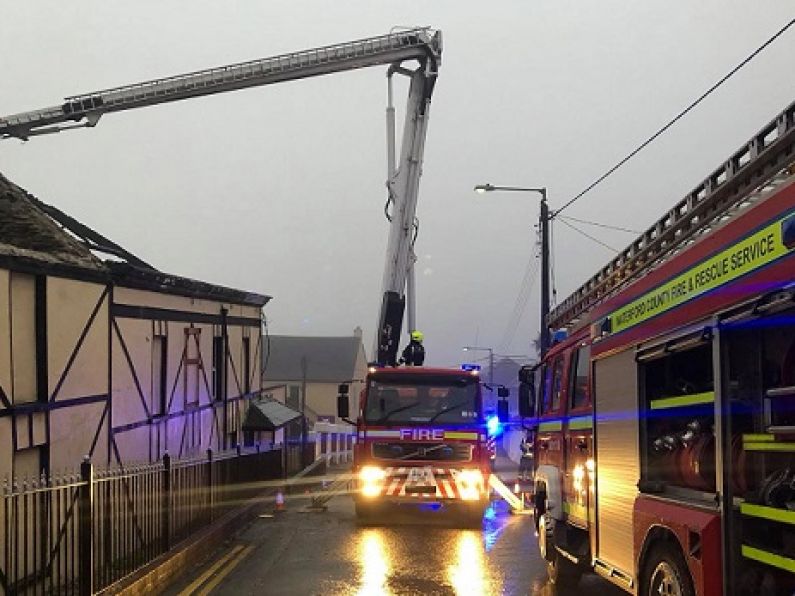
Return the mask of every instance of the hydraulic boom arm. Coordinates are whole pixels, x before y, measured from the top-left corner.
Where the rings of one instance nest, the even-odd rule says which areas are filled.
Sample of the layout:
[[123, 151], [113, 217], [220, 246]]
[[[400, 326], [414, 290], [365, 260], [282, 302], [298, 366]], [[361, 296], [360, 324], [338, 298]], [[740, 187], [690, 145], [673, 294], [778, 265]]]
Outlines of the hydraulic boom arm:
[[[394, 164], [394, 131], [388, 126], [390, 151], [387, 187], [391, 206], [390, 229], [383, 286], [383, 296], [376, 334], [377, 361], [384, 364], [395, 363], [402, 323], [407, 281], [413, 262], [413, 246], [416, 206], [430, 102], [440, 63], [442, 47], [441, 32], [426, 27], [375, 37], [214, 68], [68, 97], [59, 105], [0, 118], [0, 137], [27, 140], [31, 137], [70, 129], [95, 126], [104, 114], [274, 83], [330, 74], [379, 65], [389, 65], [390, 101], [388, 113], [394, 126], [394, 111], [391, 105], [391, 78], [395, 72], [410, 77], [411, 81], [399, 162]], [[419, 65], [414, 71], [404, 68], [403, 63], [416, 60]]]

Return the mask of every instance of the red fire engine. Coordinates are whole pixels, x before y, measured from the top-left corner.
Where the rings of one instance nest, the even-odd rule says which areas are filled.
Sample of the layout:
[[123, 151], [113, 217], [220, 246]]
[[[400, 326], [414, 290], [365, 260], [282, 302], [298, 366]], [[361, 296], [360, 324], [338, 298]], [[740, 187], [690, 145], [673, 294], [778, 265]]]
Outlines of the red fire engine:
[[534, 432], [534, 503], [541, 550], [553, 583], [572, 584], [588, 568], [635, 594], [792, 594], [795, 587], [795, 108], [793, 103], [638, 239], [550, 314], [549, 328], [564, 330], [538, 366], [521, 370], [520, 408]]
[[[354, 454], [354, 495], [357, 517], [364, 519], [382, 519], [398, 506], [423, 509], [446, 510], [462, 515], [472, 524], [479, 524], [489, 495], [490, 454], [486, 421], [483, 415], [482, 387], [478, 371], [416, 367], [371, 367], [367, 376], [356, 423], [357, 439]], [[340, 388], [338, 415], [347, 420], [349, 413], [347, 387]]]

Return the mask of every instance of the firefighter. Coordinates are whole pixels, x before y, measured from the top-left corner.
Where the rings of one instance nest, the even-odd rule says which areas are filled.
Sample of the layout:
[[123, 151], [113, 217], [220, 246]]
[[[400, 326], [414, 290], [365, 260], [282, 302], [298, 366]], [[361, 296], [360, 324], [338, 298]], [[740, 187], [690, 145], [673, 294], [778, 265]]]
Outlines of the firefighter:
[[520, 443], [520, 455], [519, 478], [522, 481], [526, 481], [532, 479], [533, 467], [533, 445], [529, 435], [530, 431], [525, 431]]
[[410, 342], [404, 349], [399, 362], [408, 366], [422, 366], [425, 358], [425, 350], [422, 344], [424, 338], [422, 332], [415, 330], [410, 333]]

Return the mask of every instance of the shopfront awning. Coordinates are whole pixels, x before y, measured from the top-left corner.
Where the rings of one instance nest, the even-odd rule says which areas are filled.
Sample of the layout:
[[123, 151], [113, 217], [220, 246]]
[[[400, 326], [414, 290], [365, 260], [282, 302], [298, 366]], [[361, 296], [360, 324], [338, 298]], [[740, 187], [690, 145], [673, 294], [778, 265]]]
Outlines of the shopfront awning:
[[274, 431], [284, 426], [290, 422], [301, 417], [301, 413], [275, 400], [263, 400], [259, 401], [251, 401], [242, 426], [242, 431]]

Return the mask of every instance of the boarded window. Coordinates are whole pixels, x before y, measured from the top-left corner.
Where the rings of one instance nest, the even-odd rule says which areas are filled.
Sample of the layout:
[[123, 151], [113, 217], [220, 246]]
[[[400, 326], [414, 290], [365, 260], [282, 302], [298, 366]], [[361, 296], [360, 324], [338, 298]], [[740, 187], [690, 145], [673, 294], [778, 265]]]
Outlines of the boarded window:
[[213, 337], [213, 366], [212, 371], [214, 400], [222, 400], [224, 397], [225, 371], [224, 362], [225, 364], [224, 351], [224, 338], [220, 336]]
[[152, 410], [155, 415], [163, 415], [167, 414], [168, 404], [168, 385], [167, 381], [168, 373], [168, 348], [167, 337], [164, 335], [156, 335], [153, 339], [153, 358], [152, 365], [153, 369], [152, 380], [153, 384], [152, 399]]
[[185, 407], [199, 404], [200, 390], [201, 360], [200, 351], [200, 336], [201, 330], [197, 328], [185, 328], [185, 351], [184, 374]]
[[16, 273], [11, 273], [11, 338], [12, 372], [13, 383], [12, 388], [12, 398], [15, 403], [22, 403], [36, 401], [37, 397], [37, 357], [36, 334], [36, 281], [34, 276]]
[[246, 395], [251, 392], [251, 362], [250, 358], [251, 354], [250, 347], [250, 337], [242, 337], [242, 344], [243, 352], [242, 357], [243, 361], [242, 365], [243, 383], [243, 390]]

